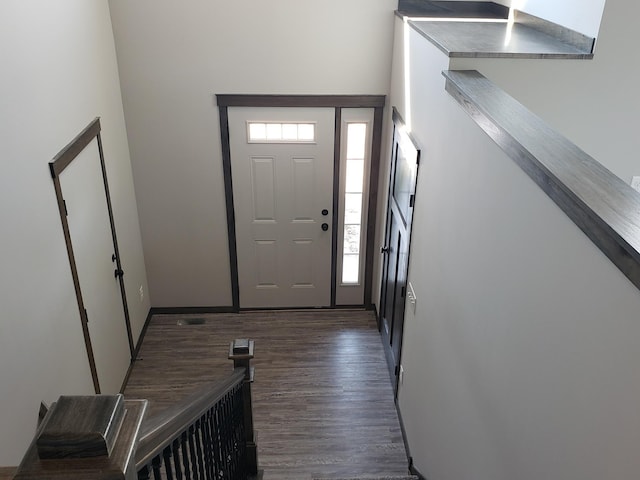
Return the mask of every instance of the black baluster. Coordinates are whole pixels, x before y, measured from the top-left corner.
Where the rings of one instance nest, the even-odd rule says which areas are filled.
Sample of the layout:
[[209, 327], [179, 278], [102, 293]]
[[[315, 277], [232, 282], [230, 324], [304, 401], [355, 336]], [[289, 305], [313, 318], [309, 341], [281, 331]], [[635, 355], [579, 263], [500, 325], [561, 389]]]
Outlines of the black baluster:
[[214, 407], [212, 412], [211, 419], [213, 428], [219, 433], [216, 435], [214, 443], [212, 444], [212, 448], [215, 456], [217, 460], [217, 465], [220, 478], [226, 478], [224, 470], [224, 457], [222, 447], [220, 440], [220, 427], [219, 423], [220, 409], [220, 401]]
[[180, 458], [180, 443], [178, 439], [175, 439], [172, 446], [173, 460], [173, 468], [175, 475], [176, 480], [183, 480], [182, 469]]
[[244, 409], [242, 385], [239, 385], [234, 392], [234, 438], [237, 448], [236, 463], [238, 467], [238, 476], [242, 479], [246, 479], [248, 474], [245, 461], [246, 455], [246, 449], [244, 423]]
[[162, 461], [160, 455], [155, 456], [152, 461], [152, 465], [154, 476], [154, 480], [162, 480], [161, 469]]
[[198, 469], [198, 463], [199, 457], [196, 453], [195, 442], [195, 438], [197, 434], [195, 429], [195, 425], [192, 425], [189, 429], [188, 437], [192, 471], [195, 480], [204, 480], [204, 473], [202, 468]]
[[235, 437], [235, 398], [233, 390], [228, 393], [228, 410], [227, 415], [229, 416], [228, 421], [228, 430], [227, 432], [229, 448], [229, 468], [232, 478], [239, 479], [238, 464], [237, 466], [238, 446]]
[[146, 465], [138, 471], [138, 480], [150, 480], [151, 476], [151, 473], [148, 465]]
[[211, 446], [213, 439], [213, 433], [211, 429], [209, 420], [210, 414], [208, 411], [202, 419], [203, 435], [203, 446], [206, 470], [208, 480], [216, 480], [217, 478], [215, 464], [215, 460], [212, 455]]
[[230, 396], [228, 393], [224, 396], [221, 411], [222, 415], [221, 422], [221, 435], [223, 435], [224, 453], [225, 474], [228, 478], [232, 478], [231, 460], [232, 456], [232, 443], [231, 414], [232, 414], [230, 406]]
[[181, 442], [181, 449], [184, 472], [186, 480], [191, 480], [191, 472], [189, 451], [188, 446], [187, 433], [186, 431], [182, 433], [180, 440]]
[[197, 458], [199, 465], [200, 474], [199, 476], [199, 480], [208, 480], [206, 470], [204, 463], [204, 454], [202, 446], [203, 430], [202, 423], [201, 419], [196, 422], [196, 433], [195, 437], [197, 449]]
[[167, 446], [163, 451], [163, 456], [165, 468], [166, 480], [173, 480], [172, 464], [171, 459], [172, 455], [171, 446]]

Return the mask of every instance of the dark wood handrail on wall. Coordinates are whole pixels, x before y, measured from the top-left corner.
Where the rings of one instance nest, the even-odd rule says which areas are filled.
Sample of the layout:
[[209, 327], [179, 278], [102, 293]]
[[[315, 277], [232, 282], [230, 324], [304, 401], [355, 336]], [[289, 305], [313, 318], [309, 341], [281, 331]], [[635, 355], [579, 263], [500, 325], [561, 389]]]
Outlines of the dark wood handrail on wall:
[[242, 339], [231, 342], [229, 356], [234, 362], [234, 372], [221, 381], [204, 386], [174, 406], [151, 418], [143, 420], [148, 401], [144, 400], [126, 400], [120, 395], [62, 396], [51, 408], [44, 419], [15, 476], [16, 480], [69, 479], [115, 480], [195, 478], [242, 480], [258, 476], [257, 449], [254, 439], [251, 396], [253, 341]]

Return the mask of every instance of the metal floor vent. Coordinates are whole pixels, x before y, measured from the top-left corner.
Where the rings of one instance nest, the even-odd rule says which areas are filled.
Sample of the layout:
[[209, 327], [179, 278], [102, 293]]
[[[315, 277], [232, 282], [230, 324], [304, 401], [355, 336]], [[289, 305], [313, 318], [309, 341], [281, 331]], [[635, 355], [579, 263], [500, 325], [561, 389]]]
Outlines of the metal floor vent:
[[189, 318], [183, 318], [178, 320], [177, 325], [201, 325], [205, 323], [205, 319], [200, 317], [193, 317]]

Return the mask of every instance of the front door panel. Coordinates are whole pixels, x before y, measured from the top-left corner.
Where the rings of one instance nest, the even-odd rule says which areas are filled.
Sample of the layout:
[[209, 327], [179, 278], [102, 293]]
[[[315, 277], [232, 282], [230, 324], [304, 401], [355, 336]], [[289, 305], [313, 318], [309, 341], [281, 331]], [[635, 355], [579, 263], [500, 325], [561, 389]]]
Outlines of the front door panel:
[[[332, 211], [335, 113], [334, 108], [265, 108], [233, 107], [229, 110], [229, 127], [240, 301], [240, 308], [307, 307], [329, 306], [331, 301], [332, 217], [322, 215], [322, 210]], [[315, 132], [313, 141], [275, 140], [253, 141], [249, 139], [250, 123], [261, 123], [268, 125], [280, 125], [283, 130], [297, 124], [313, 124]]]

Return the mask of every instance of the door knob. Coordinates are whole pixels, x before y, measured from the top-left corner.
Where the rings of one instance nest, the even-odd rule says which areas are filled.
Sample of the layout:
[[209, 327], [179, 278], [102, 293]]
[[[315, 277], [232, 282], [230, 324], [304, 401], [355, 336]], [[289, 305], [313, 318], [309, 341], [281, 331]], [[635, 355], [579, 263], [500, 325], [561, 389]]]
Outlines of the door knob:
[[323, 231], [327, 231], [329, 227], [330, 226], [326, 223], [323, 223], [321, 226], [321, 227]]

